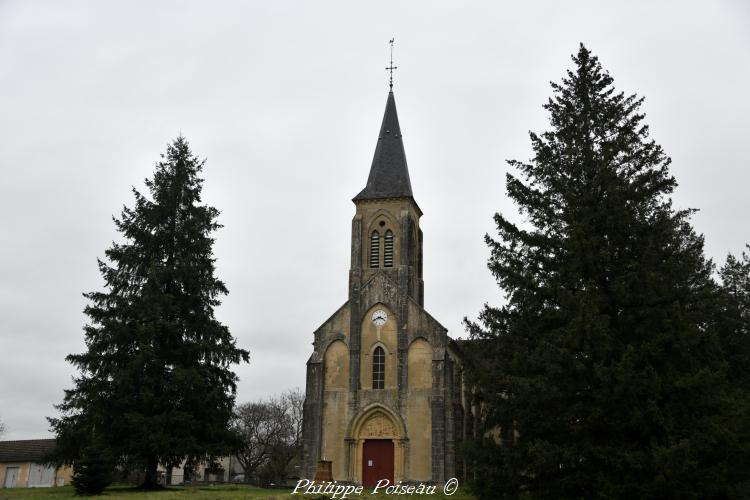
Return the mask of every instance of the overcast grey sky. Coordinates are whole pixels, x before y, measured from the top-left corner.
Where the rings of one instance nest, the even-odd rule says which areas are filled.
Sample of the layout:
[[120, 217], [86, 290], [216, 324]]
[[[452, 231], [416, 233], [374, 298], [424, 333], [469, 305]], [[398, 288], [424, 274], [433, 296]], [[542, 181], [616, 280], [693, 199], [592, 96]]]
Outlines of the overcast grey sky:
[[305, 363], [311, 351], [312, 332], [347, 299], [352, 198], [365, 184], [387, 95], [388, 39], [395, 35], [395, 93], [415, 197], [423, 211], [425, 306], [455, 337], [464, 335], [462, 316], [474, 317], [484, 302], [499, 303], [501, 295], [487, 269], [483, 234], [493, 231], [493, 212], [516, 213], [504, 194], [505, 159], [527, 159], [532, 155], [527, 133], [548, 127], [543, 105], [550, 93], [549, 80], [560, 80], [581, 40], [598, 56], [619, 90], [642, 95], [652, 136], [673, 159], [673, 173], [681, 184], [675, 196], [677, 206], [700, 208], [693, 225], [706, 236], [706, 253], [721, 263], [728, 252], [739, 253], [750, 239], [747, 153], [750, 107], [750, 3], [743, 1], [582, 2], [380, 2], [0, 1], [0, 417], [9, 427], [5, 439], [47, 438], [46, 416], [53, 415], [74, 372], [63, 357], [83, 350], [84, 293], [103, 286], [95, 263], [117, 235], [110, 217], [132, 202], [131, 185], [141, 190], [166, 144], [182, 131], [198, 155], [206, 158], [204, 200], [222, 211], [215, 249], [219, 275], [231, 290], [217, 314], [251, 355], [251, 364], [238, 367], [240, 403], [304, 384]]

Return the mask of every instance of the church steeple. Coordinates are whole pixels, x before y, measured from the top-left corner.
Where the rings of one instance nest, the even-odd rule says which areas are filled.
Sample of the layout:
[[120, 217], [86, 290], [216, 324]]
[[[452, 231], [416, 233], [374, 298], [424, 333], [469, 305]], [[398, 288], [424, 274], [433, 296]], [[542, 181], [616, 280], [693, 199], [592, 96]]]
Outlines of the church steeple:
[[445, 328], [424, 310], [423, 234], [419, 224], [422, 214], [413, 197], [393, 91], [388, 96], [380, 133], [366, 186], [354, 199], [355, 210], [351, 226], [351, 265], [348, 275], [348, 299], [315, 333], [314, 350], [307, 364], [306, 390], [303, 426], [303, 475], [316, 478], [318, 461], [325, 460], [332, 479], [369, 486], [385, 478], [391, 483], [445, 482], [447, 478], [459, 477], [464, 465], [456, 451], [468, 436], [463, 426], [447, 425], [453, 422], [471, 422], [474, 416], [463, 410], [464, 398], [456, 396], [463, 386], [462, 366]]
[[352, 201], [392, 198], [413, 197], [404, 148], [396, 108], [394, 96], [391, 89], [388, 95], [385, 111], [377, 144], [366, 186]]

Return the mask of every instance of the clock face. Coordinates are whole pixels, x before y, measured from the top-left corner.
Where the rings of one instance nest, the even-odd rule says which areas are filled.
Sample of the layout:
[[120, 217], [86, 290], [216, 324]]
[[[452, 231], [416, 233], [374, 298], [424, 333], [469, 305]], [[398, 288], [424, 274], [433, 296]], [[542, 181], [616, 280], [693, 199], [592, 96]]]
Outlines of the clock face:
[[377, 326], [381, 326], [386, 323], [388, 317], [385, 311], [381, 309], [377, 309], [372, 315], [372, 322]]

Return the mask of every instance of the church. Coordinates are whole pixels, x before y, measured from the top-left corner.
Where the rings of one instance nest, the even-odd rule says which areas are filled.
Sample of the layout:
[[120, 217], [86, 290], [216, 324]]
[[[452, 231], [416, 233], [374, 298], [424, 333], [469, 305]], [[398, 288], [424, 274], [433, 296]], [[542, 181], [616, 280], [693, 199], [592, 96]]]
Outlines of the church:
[[314, 332], [314, 350], [307, 363], [303, 429], [303, 476], [310, 479], [330, 470], [328, 479], [371, 486], [381, 479], [398, 482], [440, 482], [463, 477], [464, 465], [460, 455], [460, 446], [470, 427], [468, 395], [464, 389], [460, 347], [448, 335], [446, 329], [424, 309], [423, 240], [420, 222], [422, 211], [414, 198], [391, 84], [374, 156], [365, 188], [353, 198], [355, 212], [352, 223], [348, 300]]

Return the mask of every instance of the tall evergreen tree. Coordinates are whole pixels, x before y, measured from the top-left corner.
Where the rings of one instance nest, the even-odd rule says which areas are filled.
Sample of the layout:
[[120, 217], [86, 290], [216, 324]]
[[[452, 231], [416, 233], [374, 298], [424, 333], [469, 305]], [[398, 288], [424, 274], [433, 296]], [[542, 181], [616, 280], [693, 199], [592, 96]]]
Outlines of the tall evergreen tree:
[[506, 297], [503, 307], [484, 307], [478, 323], [466, 322], [473, 341], [469, 372], [482, 403], [485, 430], [469, 447], [474, 490], [483, 498], [716, 498], [734, 492], [725, 452], [738, 446], [736, 421], [732, 420], [722, 352], [710, 321], [717, 306], [711, 263], [703, 257], [703, 238], [695, 233], [689, 224], [690, 210], [675, 210], [669, 197], [677, 183], [669, 172], [670, 159], [652, 139], [639, 110], [644, 99], [619, 93], [595, 56], [582, 45], [566, 78], [552, 85], [553, 95], [544, 107], [549, 112], [551, 129], [541, 134], [530, 133], [534, 156], [529, 162], [509, 161], [521, 176], [507, 175], [506, 188], [526, 221], [519, 225], [499, 213], [494, 216], [500, 238], [485, 237], [492, 253], [488, 265]]
[[205, 163], [192, 154], [185, 138], [177, 137], [157, 164], [153, 179], [145, 180], [150, 199], [134, 189], [135, 208], [124, 207], [115, 225], [125, 241], [113, 244], [105, 253], [109, 262], [98, 261], [107, 290], [83, 294], [91, 301], [84, 311], [91, 320], [85, 327], [86, 352], [65, 358], [80, 370], [73, 389], [66, 390], [64, 401], [58, 407], [62, 416], [49, 420], [57, 436], [59, 458], [70, 463], [81, 458], [95, 427], [104, 446], [121, 465], [144, 472], [144, 488], [157, 485], [157, 465], [174, 466], [184, 459], [199, 460], [226, 453], [237, 443], [229, 425], [233, 412], [237, 378], [230, 365], [248, 360], [248, 351], [238, 348], [227, 327], [214, 318], [214, 308], [220, 304], [219, 297], [227, 293], [226, 285], [214, 276], [215, 260], [212, 255], [213, 232], [221, 227], [217, 222], [218, 209], [201, 204], [202, 179], [198, 177]]

